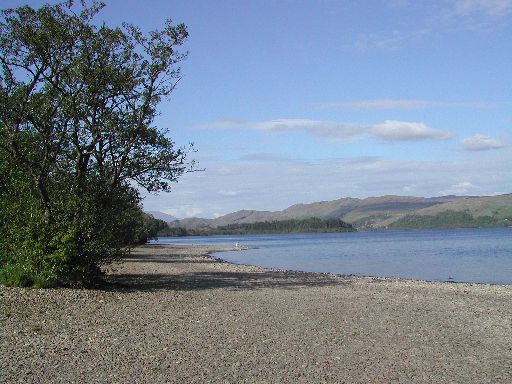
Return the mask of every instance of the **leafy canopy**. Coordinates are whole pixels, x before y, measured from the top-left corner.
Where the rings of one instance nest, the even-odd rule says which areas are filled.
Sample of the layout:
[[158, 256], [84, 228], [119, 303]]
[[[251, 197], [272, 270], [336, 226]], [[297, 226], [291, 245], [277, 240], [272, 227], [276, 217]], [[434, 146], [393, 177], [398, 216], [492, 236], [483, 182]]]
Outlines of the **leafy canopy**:
[[[167, 21], [161, 30], [145, 34], [133, 25], [123, 24], [122, 28], [95, 24], [94, 19], [105, 5], [94, 0], [88, 7], [84, 1], [77, 5], [69, 1], [55, 5], [46, 5], [37, 10], [27, 6], [1, 11], [0, 27], [0, 180], [5, 180], [0, 196], [3, 206], [11, 207], [10, 214], [4, 213], [0, 221], [0, 252], [2, 267], [15, 265], [21, 258], [31, 260], [36, 274], [44, 269], [48, 257], [58, 266], [55, 280], [63, 280], [63, 275], [79, 271], [82, 276], [119, 253], [122, 246], [133, 240], [126, 237], [126, 233], [136, 234], [135, 227], [145, 219], [139, 213], [137, 185], [151, 192], [168, 191], [183, 173], [195, 170], [195, 163], [187, 159], [193, 147], [176, 147], [167, 132], [154, 126], [160, 100], [172, 93], [180, 79], [179, 64], [188, 54], [178, 50], [188, 37], [186, 26]], [[15, 243], [14, 228], [25, 234], [29, 228], [27, 241], [40, 251], [36, 257], [23, 256]], [[13, 220], [29, 207], [32, 214], [23, 220]], [[12, 193], [12, 189], [21, 187], [20, 194]], [[44, 262], [33, 262], [35, 258]]]

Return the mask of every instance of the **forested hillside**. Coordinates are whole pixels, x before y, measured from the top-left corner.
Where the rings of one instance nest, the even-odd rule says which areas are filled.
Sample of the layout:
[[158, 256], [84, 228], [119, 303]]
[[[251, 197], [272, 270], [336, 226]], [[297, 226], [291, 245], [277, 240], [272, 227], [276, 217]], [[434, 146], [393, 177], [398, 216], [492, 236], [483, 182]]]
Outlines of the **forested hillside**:
[[211, 228], [206, 227], [194, 229], [188, 229], [181, 227], [165, 229], [159, 232], [159, 236], [180, 236], [209, 235], [258, 234], [293, 233], [326, 232], [351, 232], [356, 230], [351, 225], [339, 219], [331, 219], [309, 218], [298, 220], [294, 219], [279, 221], [270, 221], [251, 223], [237, 224], [233, 224]]

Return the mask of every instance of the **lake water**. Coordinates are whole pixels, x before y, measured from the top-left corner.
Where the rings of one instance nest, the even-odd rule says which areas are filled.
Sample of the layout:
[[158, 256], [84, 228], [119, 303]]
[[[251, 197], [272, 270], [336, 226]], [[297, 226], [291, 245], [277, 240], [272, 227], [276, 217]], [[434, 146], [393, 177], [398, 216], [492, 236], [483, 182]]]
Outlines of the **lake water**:
[[171, 238], [160, 238], [152, 242], [163, 244], [210, 244], [234, 246], [237, 241], [251, 249], [242, 251], [224, 252], [214, 255], [230, 262], [254, 265], [270, 268], [364, 276], [390, 277], [436, 281], [447, 281], [498, 284], [512, 284], [512, 228], [481, 228], [475, 229], [363, 232], [346, 233], [225, 236]]

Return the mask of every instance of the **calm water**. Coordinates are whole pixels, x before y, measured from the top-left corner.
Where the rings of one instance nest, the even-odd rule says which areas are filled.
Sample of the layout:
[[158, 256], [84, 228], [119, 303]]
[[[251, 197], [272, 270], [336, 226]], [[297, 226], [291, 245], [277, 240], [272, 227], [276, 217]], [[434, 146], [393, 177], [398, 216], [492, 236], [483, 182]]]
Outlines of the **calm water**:
[[160, 238], [153, 243], [170, 244], [225, 244], [233, 247], [237, 241], [251, 249], [244, 251], [225, 252], [214, 255], [230, 262], [248, 264], [271, 268], [368, 276], [394, 277], [435, 281], [449, 281], [500, 284], [512, 284], [512, 228], [476, 229], [367, 232], [329, 234], [302, 234], [166, 238]]

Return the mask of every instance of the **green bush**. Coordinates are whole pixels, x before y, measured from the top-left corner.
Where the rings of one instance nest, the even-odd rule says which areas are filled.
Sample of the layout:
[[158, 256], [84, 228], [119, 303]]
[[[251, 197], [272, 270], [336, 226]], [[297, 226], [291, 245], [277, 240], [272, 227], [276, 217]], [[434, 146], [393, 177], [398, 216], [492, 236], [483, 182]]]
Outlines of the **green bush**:
[[80, 192], [79, 196], [71, 192], [76, 189], [68, 182], [59, 183], [52, 192], [52, 209], [55, 220], [49, 225], [45, 225], [42, 211], [29, 178], [15, 166], [7, 163], [8, 157], [3, 155], [0, 164], [0, 170], [2, 185], [0, 191], [0, 204], [2, 208], [0, 212], [0, 283], [10, 286], [50, 287], [58, 285], [90, 285], [97, 279], [102, 264], [120, 258], [128, 246], [145, 242], [151, 235], [151, 221], [142, 211], [139, 205], [140, 199], [136, 190], [125, 184], [118, 187], [112, 192], [103, 187], [101, 180], [96, 180]]

